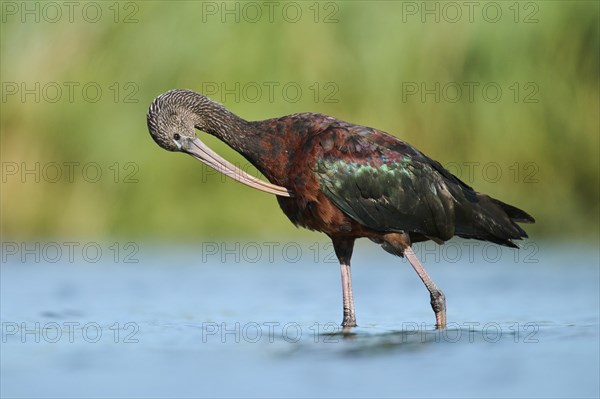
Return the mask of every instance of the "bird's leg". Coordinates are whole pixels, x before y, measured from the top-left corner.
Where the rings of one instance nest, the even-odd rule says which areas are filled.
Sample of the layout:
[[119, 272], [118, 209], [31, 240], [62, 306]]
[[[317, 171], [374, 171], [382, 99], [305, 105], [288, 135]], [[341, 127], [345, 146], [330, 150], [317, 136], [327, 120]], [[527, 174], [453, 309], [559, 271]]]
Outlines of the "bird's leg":
[[436, 328], [446, 328], [446, 309], [445, 296], [433, 281], [420, 262], [411, 247], [406, 247], [403, 252], [405, 256], [411, 264], [429, 291], [431, 299], [431, 305], [435, 313], [436, 321]]
[[343, 289], [343, 318], [342, 327], [353, 327], [357, 326], [356, 321], [354, 303], [352, 287], [350, 265], [342, 262], [341, 265], [342, 285]]
[[382, 237], [376, 238], [376, 242], [381, 242], [384, 250], [398, 256], [405, 256], [411, 264], [423, 282], [430, 293], [431, 305], [434, 311], [436, 318], [436, 328], [446, 328], [446, 310], [445, 297], [442, 291], [436, 285], [428, 274], [425, 269], [416, 256], [411, 247], [411, 241], [409, 235], [405, 233], [388, 233]]
[[342, 328], [357, 327], [356, 321], [352, 288], [350, 262], [353, 250], [354, 243], [354, 239], [346, 239], [332, 238], [335, 252], [340, 263], [341, 271], [343, 295], [343, 317]]

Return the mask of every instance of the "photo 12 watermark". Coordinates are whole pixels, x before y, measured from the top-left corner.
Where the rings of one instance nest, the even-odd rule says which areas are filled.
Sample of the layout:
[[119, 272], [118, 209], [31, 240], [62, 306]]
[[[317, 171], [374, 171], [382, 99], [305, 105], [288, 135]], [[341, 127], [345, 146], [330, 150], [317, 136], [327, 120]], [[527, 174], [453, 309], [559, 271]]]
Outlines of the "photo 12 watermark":
[[401, 20], [404, 24], [408, 22], [433, 23], [447, 23], [451, 24], [458, 23], [476, 23], [481, 22], [493, 24], [504, 22], [511, 22], [517, 24], [532, 24], [540, 22], [540, 8], [538, 2], [528, 1], [402, 1], [401, 6]]
[[537, 82], [532, 81], [503, 83], [490, 81], [485, 82], [473, 81], [467, 81], [461, 82], [453, 81], [447, 82], [433, 81], [429, 82], [423, 81], [404, 81], [401, 85], [402, 102], [431, 103], [471, 103], [480, 102], [489, 103], [508, 102], [528, 104], [535, 104], [540, 102], [540, 88]]
[[431, 325], [426, 323], [408, 322], [403, 322], [401, 326], [402, 336], [402, 342], [414, 341], [442, 343], [453, 343], [464, 342], [471, 343], [476, 342], [497, 343], [501, 341], [507, 341], [515, 343], [535, 344], [540, 342], [537, 336], [539, 329], [539, 324], [532, 322], [522, 323], [518, 322], [504, 323], [494, 322], [448, 322], [446, 328], [438, 329]]
[[1, 168], [1, 179], [2, 183], [82, 183], [97, 183], [104, 181], [119, 184], [130, 184], [139, 182], [139, 165], [134, 162], [115, 162], [106, 164], [97, 162], [64, 161], [58, 162], [51, 161], [47, 162], [25, 162], [5, 161], [0, 164]]
[[23, 103], [74, 103], [81, 102], [94, 104], [101, 101], [125, 104], [135, 104], [139, 103], [138, 95], [140, 88], [138, 84], [132, 81], [124, 82], [105, 82], [87, 81], [83, 82], [75, 81], [26, 81], [3, 81], [1, 85], [2, 90], [2, 103], [18, 102]]
[[131, 1], [2, 1], [0, 5], [2, 14], [2, 23], [20, 23], [24, 24], [39, 23], [51, 24], [64, 23], [84, 23], [95, 24], [103, 22], [134, 24], [139, 22], [139, 3]]
[[103, 243], [92, 241], [78, 242], [80, 241], [47, 242], [3, 241], [1, 244], [1, 253], [0, 257], [2, 263], [48, 263], [52, 264], [57, 263], [66, 263], [70, 264], [107, 262], [116, 263], [140, 263], [139, 257], [140, 247], [138, 243], [132, 241], [120, 243], [122, 242]]
[[341, 327], [335, 322], [320, 323], [316, 322], [310, 326], [303, 326], [297, 322], [249, 322], [243, 323], [239, 322], [229, 323], [203, 322], [201, 328], [202, 343], [215, 342], [228, 343], [253, 343], [264, 342], [273, 343], [280, 340], [290, 343], [295, 343], [308, 338], [314, 342], [335, 343], [339, 342], [339, 339], [325, 334], [333, 334], [339, 332]]
[[317, 24], [330, 24], [339, 22], [340, 12], [340, 6], [338, 2], [328, 1], [324, 2], [312, 1], [250, 1], [246, 2], [238, 1], [202, 1], [201, 6], [201, 23], [215, 22], [226, 23], [288, 23], [311, 22]]
[[267, 263], [271, 264], [308, 262], [313, 263], [328, 263], [337, 264], [338, 262], [331, 242], [324, 242], [302, 243], [291, 241], [280, 242], [274, 241], [257, 242], [255, 241], [239, 242], [223, 241], [206, 241], [201, 243], [200, 249], [202, 263], [247, 263], [251, 264], [258, 263]]
[[284, 82], [272, 81], [230, 82], [226, 82], [204, 81], [201, 86], [201, 90], [203, 94], [221, 103], [231, 102], [238, 103], [242, 102], [249, 103], [274, 103], [279, 102], [296, 103], [304, 99], [316, 103], [336, 103], [340, 102], [339, 93], [339, 87], [337, 83], [332, 81], [320, 82], [302, 82], [288, 81]]
[[535, 161], [516, 161], [509, 164], [505, 164], [494, 161], [488, 161], [484, 162], [478, 161], [462, 161], [460, 162], [448, 162], [442, 163], [442, 166], [455, 176], [467, 183], [471, 184], [478, 180], [482, 180], [488, 183], [497, 183], [502, 180], [506, 182], [531, 184], [540, 182], [540, 167]]
[[102, 324], [95, 322], [89, 322], [83, 323], [75, 321], [55, 322], [23, 322], [7, 321], [1, 323], [1, 329], [2, 343], [6, 343], [12, 341], [17, 341], [24, 344], [29, 343], [76, 343], [80, 342], [93, 344], [101, 342], [123, 343], [125, 344], [138, 343], [139, 324], [133, 322]]
[[468, 240], [452, 240], [440, 245], [431, 241], [418, 243], [413, 246], [413, 250], [422, 262], [427, 263], [468, 263], [470, 264], [508, 262], [516, 264], [535, 264], [540, 262], [539, 255], [540, 248], [538, 243], [530, 241], [519, 243], [519, 248], [512, 248], [499, 245], [491, 242]]

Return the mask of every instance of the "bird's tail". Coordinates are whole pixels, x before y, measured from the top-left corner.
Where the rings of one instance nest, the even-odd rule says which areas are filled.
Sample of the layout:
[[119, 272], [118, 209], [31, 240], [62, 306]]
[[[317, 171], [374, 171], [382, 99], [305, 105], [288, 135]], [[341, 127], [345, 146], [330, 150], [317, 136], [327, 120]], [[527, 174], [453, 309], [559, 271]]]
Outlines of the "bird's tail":
[[510, 247], [518, 248], [518, 245], [511, 241], [514, 239], [522, 239], [528, 237], [527, 233], [516, 223], [534, 223], [535, 219], [525, 211], [481, 193], [476, 193], [477, 206], [473, 207], [471, 215], [462, 215], [467, 220], [457, 220], [456, 233], [459, 237], [483, 240]]

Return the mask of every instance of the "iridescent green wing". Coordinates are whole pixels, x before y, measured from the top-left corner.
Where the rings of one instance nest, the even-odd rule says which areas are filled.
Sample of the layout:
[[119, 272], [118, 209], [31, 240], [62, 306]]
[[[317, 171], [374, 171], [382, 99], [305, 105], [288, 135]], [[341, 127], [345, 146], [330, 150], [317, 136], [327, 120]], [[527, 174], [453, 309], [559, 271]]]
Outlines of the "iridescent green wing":
[[454, 235], [454, 201], [446, 183], [446, 179], [435, 167], [430, 159], [399, 140], [388, 146], [382, 145], [373, 139], [371, 131], [345, 138], [346, 143], [338, 143], [337, 147], [317, 160], [315, 170], [323, 193], [343, 212], [361, 224], [377, 231], [396, 231], [415, 232], [428, 236], [446, 240]]

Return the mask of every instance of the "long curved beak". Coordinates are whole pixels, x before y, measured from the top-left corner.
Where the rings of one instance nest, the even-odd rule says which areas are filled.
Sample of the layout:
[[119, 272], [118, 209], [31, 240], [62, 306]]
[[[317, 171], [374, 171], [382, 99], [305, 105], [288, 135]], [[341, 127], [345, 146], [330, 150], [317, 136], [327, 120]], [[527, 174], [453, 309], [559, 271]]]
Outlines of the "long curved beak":
[[190, 139], [182, 146], [182, 150], [215, 170], [228, 176], [239, 182], [264, 192], [286, 197], [292, 197], [291, 192], [286, 188], [269, 183], [248, 174], [239, 168], [235, 166], [220, 156], [201, 141], [198, 137]]

